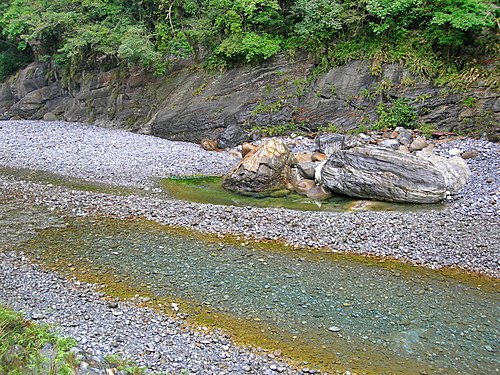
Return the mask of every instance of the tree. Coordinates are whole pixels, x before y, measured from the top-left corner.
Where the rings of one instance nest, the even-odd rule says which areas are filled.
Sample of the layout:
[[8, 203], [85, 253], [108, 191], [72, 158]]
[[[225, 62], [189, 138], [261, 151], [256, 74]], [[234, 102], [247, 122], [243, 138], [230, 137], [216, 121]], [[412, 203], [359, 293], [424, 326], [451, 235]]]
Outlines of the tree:
[[335, 33], [341, 29], [343, 25], [342, 20], [342, 14], [343, 8], [341, 4], [336, 1], [328, 0], [297, 0], [292, 8], [292, 12], [297, 20], [294, 27], [294, 31], [301, 40], [316, 43], [321, 43], [330, 40]]

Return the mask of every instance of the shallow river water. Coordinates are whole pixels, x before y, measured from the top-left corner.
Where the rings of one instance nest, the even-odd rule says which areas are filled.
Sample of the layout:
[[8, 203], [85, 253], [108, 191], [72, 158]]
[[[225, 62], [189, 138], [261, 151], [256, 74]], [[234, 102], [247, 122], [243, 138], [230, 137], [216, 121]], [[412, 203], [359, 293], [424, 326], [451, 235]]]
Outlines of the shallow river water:
[[293, 358], [310, 361], [313, 365], [326, 369], [348, 369], [362, 373], [387, 374], [443, 373], [448, 374], [493, 374], [499, 372], [500, 366], [498, 353], [500, 296], [496, 282], [463, 274], [450, 275], [391, 262], [323, 253], [318, 251], [293, 250], [277, 244], [263, 245], [225, 240], [178, 231], [145, 221], [123, 221], [106, 218], [63, 218], [41, 208], [27, 206], [13, 199], [0, 199], [0, 250], [9, 250], [21, 243], [20, 249], [44, 264], [61, 270], [76, 269], [81, 274], [97, 276], [103, 282], [112, 279], [164, 302], [180, 301], [179, 307], [199, 323], [207, 322], [225, 329], [244, 342], [256, 345], [268, 345]]

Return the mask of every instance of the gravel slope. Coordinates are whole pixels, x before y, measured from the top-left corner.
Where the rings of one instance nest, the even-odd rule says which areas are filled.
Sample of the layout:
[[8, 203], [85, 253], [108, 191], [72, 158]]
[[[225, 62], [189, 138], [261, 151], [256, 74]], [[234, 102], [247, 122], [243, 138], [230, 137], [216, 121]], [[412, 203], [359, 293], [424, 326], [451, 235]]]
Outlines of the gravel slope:
[[0, 162], [1, 166], [49, 171], [63, 175], [118, 185], [140, 187], [153, 185], [148, 177], [157, 176], [203, 174], [223, 175], [228, 171], [238, 160], [224, 152], [207, 152], [198, 145], [185, 142], [174, 142], [155, 137], [136, 134], [117, 129], [108, 129], [78, 123], [25, 121], [2, 121], [0, 125]]

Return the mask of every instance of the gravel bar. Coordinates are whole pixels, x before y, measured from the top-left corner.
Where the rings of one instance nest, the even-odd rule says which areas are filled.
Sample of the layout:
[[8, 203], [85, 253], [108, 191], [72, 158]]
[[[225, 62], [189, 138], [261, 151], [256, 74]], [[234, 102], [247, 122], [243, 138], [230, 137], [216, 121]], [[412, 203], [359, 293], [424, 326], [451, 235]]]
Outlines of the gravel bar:
[[78, 123], [27, 121], [2, 121], [0, 125], [0, 165], [7, 167], [48, 171], [66, 176], [86, 179], [86, 180], [124, 186], [139, 187], [152, 186], [151, 176], [190, 175], [221, 175], [227, 173], [238, 159], [224, 152], [207, 152], [198, 145], [186, 142], [174, 142], [156, 137], [137, 134], [118, 129], [102, 128]]

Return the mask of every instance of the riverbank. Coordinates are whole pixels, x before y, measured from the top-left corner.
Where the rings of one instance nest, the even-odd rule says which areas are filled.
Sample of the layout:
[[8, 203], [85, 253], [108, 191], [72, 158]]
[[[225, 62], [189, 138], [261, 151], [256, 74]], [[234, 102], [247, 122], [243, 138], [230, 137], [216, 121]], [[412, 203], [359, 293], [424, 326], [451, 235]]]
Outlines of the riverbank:
[[[74, 279], [68, 280], [29, 262], [26, 258], [14, 253], [0, 253], [0, 302], [7, 304], [13, 309], [24, 312], [27, 319], [50, 324], [56, 327], [58, 334], [76, 339], [79, 348], [74, 353], [83, 353], [78, 374], [86, 374], [93, 369], [93, 374], [108, 374], [105, 357], [115, 353], [126, 359], [132, 359], [137, 365], [155, 373], [169, 371], [173, 374], [295, 374], [304, 372], [293, 369], [278, 357], [263, 350], [241, 348], [237, 346], [222, 332], [208, 332], [201, 327], [195, 329], [185, 326], [182, 319], [169, 317], [133, 303], [103, 299], [103, 294], [96, 285], [82, 283]], [[140, 304], [145, 299], [140, 299], [136, 302]]]

